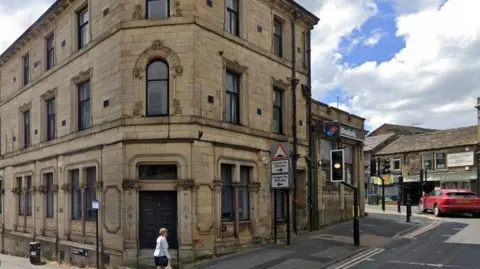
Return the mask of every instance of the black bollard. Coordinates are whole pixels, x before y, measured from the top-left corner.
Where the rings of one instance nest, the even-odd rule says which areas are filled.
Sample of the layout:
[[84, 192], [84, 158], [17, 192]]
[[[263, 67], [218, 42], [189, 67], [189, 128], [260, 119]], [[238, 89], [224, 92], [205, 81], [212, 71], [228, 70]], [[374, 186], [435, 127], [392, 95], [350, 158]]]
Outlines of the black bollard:
[[401, 213], [401, 203], [400, 199], [398, 199], [397, 204], [397, 209], [398, 213]]
[[406, 222], [410, 223], [412, 221], [410, 220], [411, 214], [411, 200], [409, 199], [407, 200], [406, 215]]

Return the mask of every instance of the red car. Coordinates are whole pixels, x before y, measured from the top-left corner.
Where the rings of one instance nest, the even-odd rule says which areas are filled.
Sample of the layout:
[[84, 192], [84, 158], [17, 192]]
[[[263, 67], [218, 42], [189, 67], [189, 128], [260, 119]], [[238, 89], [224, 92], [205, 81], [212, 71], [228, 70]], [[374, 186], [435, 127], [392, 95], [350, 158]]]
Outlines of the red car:
[[419, 212], [433, 211], [435, 216], [441, 216], [442, 214], [457, 213], [470, 213], [476, 216], [480, 217], [480, 198], [476, 196], [473, 192], [469, 190], [453, 189], [443, 189], [441, 190], [435, 190], [423, 196], [420, 201], [418, 207]]

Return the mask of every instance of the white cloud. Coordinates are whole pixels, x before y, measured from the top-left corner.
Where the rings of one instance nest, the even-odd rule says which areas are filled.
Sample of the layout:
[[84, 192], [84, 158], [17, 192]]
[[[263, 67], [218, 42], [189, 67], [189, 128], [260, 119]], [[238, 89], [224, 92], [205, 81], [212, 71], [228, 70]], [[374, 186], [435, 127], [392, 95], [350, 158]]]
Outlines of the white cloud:
[[28, 27], [43, 14], [54, 1], [55, 0], [32, 0], [28, 1], [24, 0], [0, 0], [0, 22], [1, 28], [0, 33], [0, 53], [7, 49]]
[[[447, 2], [443, 0], [382, 0], [396, 3], [396, 19], [397, 33], [387, 33], [404, 39], [407, 44], [391, 60], [384, 62], [367, 62], [354, 67], [342, 64], [330, 55], [340, 52], [338, 43], [328, 42], [326, 46], [332, 51], [322, 50], [317, 52], [317, 59], [313, 64], [314, 96], [321, 100], [331, 88], [342, 88], [354, 102], [347, 102], [347, 110], [367, 118], [367, 123], [373, 128], [385, 122], [439, 128], [445, 128], [476, 124], [475, 98], [480, 95], [480, 16], [476, 13], [480, 8], [480, 1], [468, 0], [451, 0]], [[316, 33], [319, 37], [329, 33], [322, 30], [321, 24], [330, 25], [334, 24], [342, 25], [343, 32], [333, 34], [329, 37], [323, 37], [324, 40], [337, 40], [350, 35], [351, 29], [358, 28], [375, 12], [367, 13], [363, 5], [350, 7], [350, 12], [357, 12], [364, 15], [352, 15], [353, 19], [341, 24], [336, 20], [328, 21], [339, 14], [345, 14], [341, 9], [350, 4], [349, 0], [326, 1], [338, 7], [317, 12], [321, 19], [319, 29]], [[371, 33], [369, 37], [364, 41], [365, 45], [376, 43], [375, 33]], [[329, 13], [329, 18], [322, 17], [323, 12]], [[320, 38], [314, 42], [323, 42]], [[314, 46], [321, 47], [321, 43]]]
[[379, 42], [382, 38], [386, 36], [386, 33], [382, 32], [382, 30], [380, 29], [376, 29], [372, 31], [370, 36], [363, 41], [363, 45], [368, 47], [372, 47], [379, 43]]

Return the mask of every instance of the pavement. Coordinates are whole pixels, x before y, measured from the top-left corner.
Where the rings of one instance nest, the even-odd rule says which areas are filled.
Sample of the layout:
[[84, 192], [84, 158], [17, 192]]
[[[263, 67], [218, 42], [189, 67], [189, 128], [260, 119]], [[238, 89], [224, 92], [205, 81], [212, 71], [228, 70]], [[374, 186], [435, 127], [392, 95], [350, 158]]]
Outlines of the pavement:
[[[414, 232], [394, 238], [386, 243], [377, 246], [341, 262], [329, 266], [328, 269], [414, 269], [427, 268], [474, 269], [480, 268], [480, 261], [479, 257], [480, 249], [480, 219], [467, 215], [455, 216], [438, 218], [434, 217], [435, 221]], [[395, 216], [396, 207], [393, 206], [385, 210], [384, 216]], [[432, 218], [431, 214], [417, 214], [413, 219], [425, 219]], [[374, 207], [367, 207], [368, 212], [377, 211], [378, 209]]]
[[293, 268], [312, 269], [319, 269], [326, 268], [330, 265], [353, 256], [378, 245], [382, 245], [395, 238], [432, 222], [424, 218], [419, 222], [406, 223], [402, 217], [393, 215], [372, 213], [367, 217], [360, 219], [360, 242], [361, 246], [357, 247], [353, 246], [352, 232], [353, 225], [352, 221], [327, 227], [315, 232], [301, 234], [292, 238], [290, 247], [284, 244], [271, 244], [252, 250], [247, 253], [239, 253], [221, 257], [211, 260], [198, 263], [188, 268], [203, 269], [289, 269]]
[[36, 265], [32, 265], [29, 260], [28, 258], [13, 256], [2, 254], [0, 254], [0, 268], [3, 269], [28, 269], [32, 268], [53, 269], [68, 269], [66, 268], [72, 269], [72, 267], [64, 266], [59, 265], [55, 263], [42, 264]]

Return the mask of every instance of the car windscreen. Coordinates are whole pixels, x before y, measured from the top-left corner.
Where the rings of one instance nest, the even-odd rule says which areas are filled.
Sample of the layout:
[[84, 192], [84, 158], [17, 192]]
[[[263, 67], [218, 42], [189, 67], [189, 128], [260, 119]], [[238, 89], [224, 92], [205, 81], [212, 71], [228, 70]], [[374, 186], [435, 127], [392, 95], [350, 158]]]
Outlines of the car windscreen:
[[464, 192], [449, 192], [451, 193], [447, 193], [448, 198], [449, 197], [456, 198], [476, 198], [476, 195], [474, 193]]

